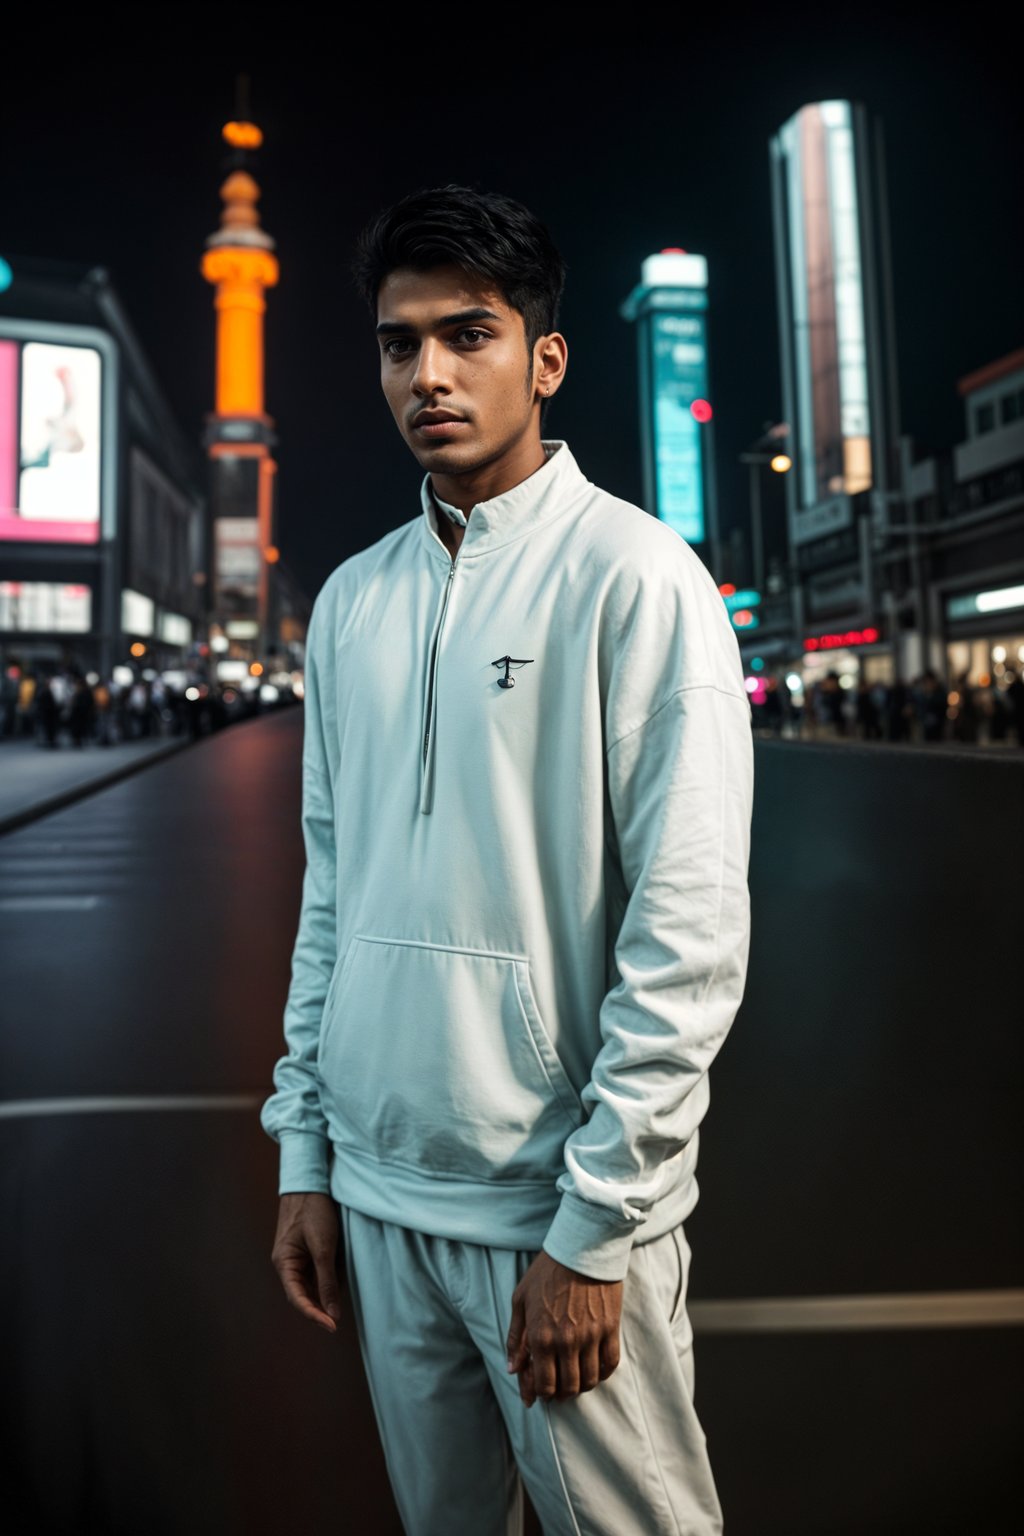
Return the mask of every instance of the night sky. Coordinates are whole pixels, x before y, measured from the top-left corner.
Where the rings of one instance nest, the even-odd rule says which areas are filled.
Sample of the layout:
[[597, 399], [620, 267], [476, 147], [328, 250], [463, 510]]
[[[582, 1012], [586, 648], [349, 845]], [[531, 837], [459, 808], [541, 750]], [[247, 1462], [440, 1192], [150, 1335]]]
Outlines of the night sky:
[[[520, 197], [546, 221], [570, 268], [560, 324], [569, 344], [569, 374], [546, 420], [544, 435], [566, 439], [588, 478], [635, 503], [641, 500], [634, 329], [617, 315], [647, 253], [672, 244], [706, 255], [710, 269], [711, 372], [723, 537], [747, 515], [747, 474], [736, 458], [782, 412], [771, 239], [768, 138], [804, 102], [832, 97], [858, 99], [883, 120], [887, 151], [902, 418], [920, 456], [947, 448], [964, 436], [956, 379], [1023, 344], [1020, 54], [1005, 32], [977, 36], [983, 10], [964, 11], [955, 29], [934, 6], [911, 16], [845, 8], [843, 21], [823, 22], [819, 8], [779, 11], [753, 24], [741, 11], [724, 12], [659, 31], [646, 13], [617, 13], [653, 40], [622, 46], [589, 24], [589, 36], [539, 10], [440, 8], [436, 26], [403, 32], [393, 8], [361, 13], [353, 33], [325, 32], [312, 8], [149, 6], [116, 23], [79, 20], [40, 8], [0, 67], [0, 253], [105, 264], [184, 429], [197, 436], [214, 397], [214, 293], [198, 273], [204, 238], [219, 224], [223, 122], [235, 115], [235, 76], [250, 76], [250, 114], [265, 133], [259, 160], [263, 224], [276, 239], [282, 282], [267, 295], [267, 407], [279, 430], [280, 549], [311, 597], [338, 562], [418, 512], [419, 466], [401, 439], [382, 396], [371, 320], [346, 271], [353, 235], [378, 208], [417, 187], [455, 181]], [[781, 482], [766, 505], [769, 552], [781, 537]], [[285, 30], [244, 39], [243, 28], [275, 21]]]

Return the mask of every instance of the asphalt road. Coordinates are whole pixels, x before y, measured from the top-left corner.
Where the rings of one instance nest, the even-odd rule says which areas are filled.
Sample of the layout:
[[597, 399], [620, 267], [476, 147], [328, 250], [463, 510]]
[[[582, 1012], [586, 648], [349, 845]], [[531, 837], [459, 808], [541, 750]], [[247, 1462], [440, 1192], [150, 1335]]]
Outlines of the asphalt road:
[[[269, 1261], [276, 1215], [277, 1150], [257, 1121], [278, 1055], [304, 864], [299, 822], [301, 711], [293, 709], [234, 726], [0, 838], [0, 1349], [8, 1423], [0, 1440], [5, 1534], [257, 1536], [272, 1532], [400, 1534], [350, 1314], [332, 1339], [289, 1308]], [[754, 934], [746, 1000], [717, 1063], [701, 1150], [701, 1200], [689, 1223], [698, 1402], [731, 1536], [1011, 1532], [1019, 1507], [1016, 1455], [1021, 1433], [1020, 1003], [1019, 929], [1024, 865], [1024, 768], [1005, 761], [758, 742], [751, 884]]]
[[11, 1422], [3, 1438], [4, 1530], [14, 1536], [122, 1532], [153, 1536], [261, 1536], [265, 1532], [400, 1534], [350, 1315], [333, 1338], [306, 1322], [287, 1304], [269, 1260], [275, 1224], [277, 1150], [257, 1121], [281, 1044], [281, 1017], [301, 890], [303, 853], [299, 828], [301, 709], [234, 726], [0, 840], [0, 931], [3, 935], [3, 1025], [0, 1034], [0, 1198], [4, 1236], [0, 1286], [0, 1342]]

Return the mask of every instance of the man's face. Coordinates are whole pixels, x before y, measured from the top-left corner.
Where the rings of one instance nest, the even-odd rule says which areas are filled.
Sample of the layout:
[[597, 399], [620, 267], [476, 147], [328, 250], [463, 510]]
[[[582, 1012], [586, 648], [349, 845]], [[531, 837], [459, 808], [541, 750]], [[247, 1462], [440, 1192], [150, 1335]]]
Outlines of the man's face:
[[[377, 304], [382, 388], [401, 433], [424, 470], [450, 475], [470, 472], [498, 458], [529, 431], [537, 407], [531, 355], [526, 345], [524, 319], [487, 281], [453, 264], [421, 272], [405, 267], [391, 272], [380, 285]], [[459, 418], [452, 424], [416, 424], [419, 414]]]

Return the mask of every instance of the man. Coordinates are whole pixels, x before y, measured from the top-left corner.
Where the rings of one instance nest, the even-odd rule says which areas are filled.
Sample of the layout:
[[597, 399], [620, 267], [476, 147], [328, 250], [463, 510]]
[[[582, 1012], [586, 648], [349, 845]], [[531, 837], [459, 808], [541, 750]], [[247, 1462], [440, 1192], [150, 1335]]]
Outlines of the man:
[[302, 819], [308, 860], [284, 1026], [287, 1045], [260, 1120], [281, 1146], [280, 1209], [273, 1259], [292, 1304], [330, 1332], [340, 1312], [335, 1259], [340, 1236], [358, 1336], [396, 1503], [412, 1536], [494, 1536], [522, 1531], [523, 1480], [548, 1536], [702, 1536], [722, 1530], [721, 1511], [694, 1402], [692, 1334], [685, 1307], [690, 1253], [682, 1223], [695, 1204], [698, 1125], [709, 1105], [708, 1070], [743, 998], [749, 941], [748, 866], [753, 774], [750, 709], [735, 636], [713, 579], [691, 547], [666, 525], [587, 480], [564, 440], [541, 438], [542, 411], [565, 379], [568, 345], [555, 326], [566, 269], [545, 228], [524, 206], [506, 197], [452, 185], [415, 193], [380, 215], [360, 237], [355, 273], [377, 323], [382, 389], [400, 432], [424, 471], [419, 513], [334, 569], [314, 603], [307, 643]]

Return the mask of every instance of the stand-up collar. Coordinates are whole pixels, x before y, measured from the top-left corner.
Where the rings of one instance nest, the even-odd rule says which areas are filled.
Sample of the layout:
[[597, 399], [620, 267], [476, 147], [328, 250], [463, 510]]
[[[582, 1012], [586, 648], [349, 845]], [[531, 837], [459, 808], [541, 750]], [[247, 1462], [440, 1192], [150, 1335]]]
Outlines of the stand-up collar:
[[[519, 538], [563, 511], [590, 484], [580, 469], [565, 440], [541, 440], [546, 459], [543, 465], [505, 493], [474, 505], [470, 512], [458, 554], [459, 559], [492, 550]], [[440, 543], [437, 520], [439, 515], [430, 476], [428, 472], [421, 483], [421, 501], [423, 520], [423, 537], [429, 548], [445, 560], [451, 558]]]

